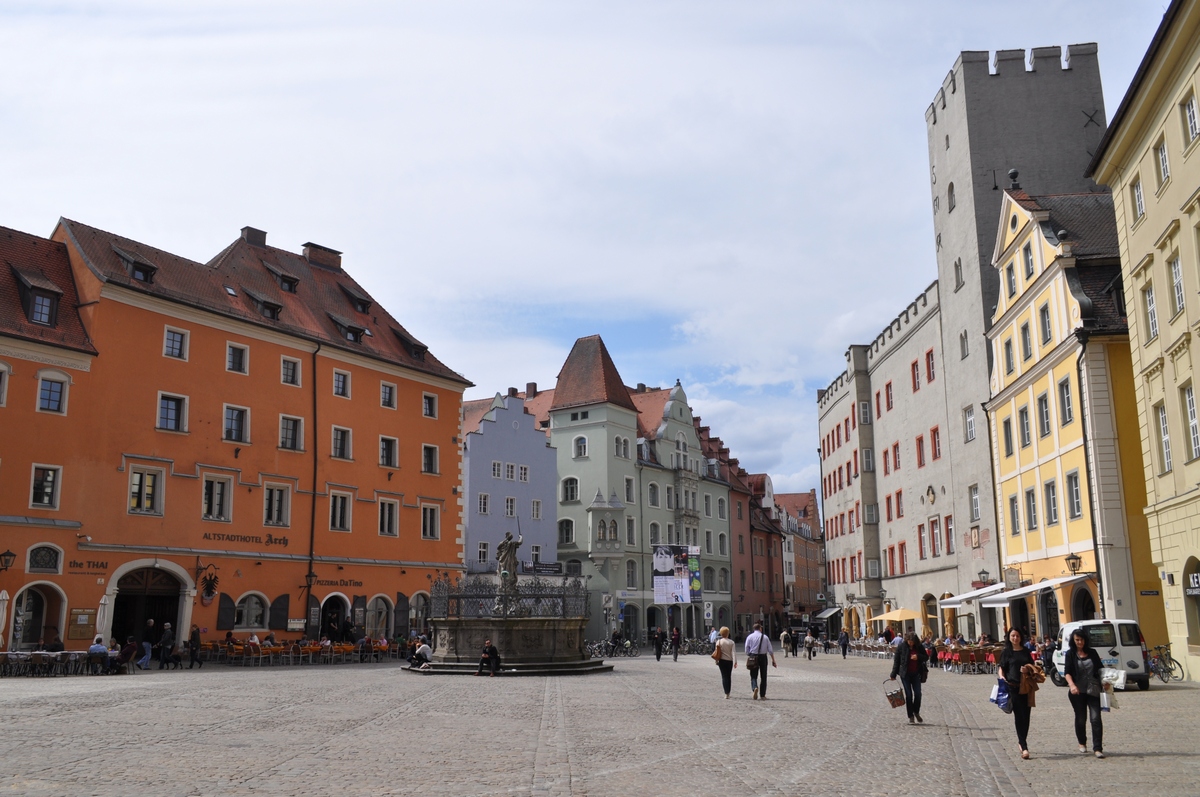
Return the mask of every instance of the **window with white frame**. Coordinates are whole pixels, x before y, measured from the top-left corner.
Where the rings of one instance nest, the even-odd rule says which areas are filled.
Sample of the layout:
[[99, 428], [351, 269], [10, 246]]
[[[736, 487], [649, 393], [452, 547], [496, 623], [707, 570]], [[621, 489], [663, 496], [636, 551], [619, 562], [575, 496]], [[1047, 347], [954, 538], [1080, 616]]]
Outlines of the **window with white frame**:
[[1167, 409], [1161, 402], [1156, 408], [1156, 412], [1158, 423], [1160, 464], [1161, 468], [1160, 472], [1165, 473], [1172, 470], [1170, 438]]
[[1157, 165], [1158, 181], [1160, 187], [1168, 181], [1170, 177], [1170, 171], [1168, 151], [1165, 139], [1160, 139], [1155, 149]]
[[281, 359], [281, 383], [287, 385], [301, 387], [301, 361], [297, 359], [284, 356]]
[[251, 594], [241, 598], [236, 605], [235, 610], [234, 625], [235, 629], [263, 629], [267, 627], [267, 621], [268, 617], [266, 603], [260, 596]]
[[1200, 424], [1198, 420], [1193, 385], [1189, 384], [1181, 390], [1182, 405], [1184, 409], [1186, 422], [1188, 430], [1189, 450], [1189, 460], [1200, 457]]
[[1044, 507], [1047, 527], [1058, 524], [1058, 512], [1057, 489], [1056, 483], [1053, 479], [1045, 483], [1043, 487], [1044, 499]]
[[652, 507], [658, 507], [660, 503], [659, 500], [659, 488], [657, 484], [653, 482], [648, 484], [647, 503]]
[[1052, 333], [1051, 318], [1049, 304], [1045, 303], [1039, 308], [1039, 323], [1041, 334], [1041, 340], [1043, 344], [1047, 344], [1051, 342], [1053, 337]]
[[186, 330], [169, 327], [165, 327], [164, 336], [163, 356], [186, 361], [188, 358], [188, 343], [189, 335]]
[[1005, 273], [1008, 296], [1011, 298], [1016, 295], [1017, 287], [1014, 266], [1011, 262], [1005, 269]]
[[709, 530], [705, 530], [705, 553], [709, 555], [713, 554], [713, 531]]
[[1032, 358], [1033, 352], [1031, 331], [1029, 323], [1021, 324], [1020, 330], [1020, 334], [1022, 350], [1022, 356], [1024, 360], [1028, 360]]
[[1060, 415], [1060, 423], [1063, 427], [1069, 424], [1073, 421], [1073, 410], [1071, 386], [1069, 376], [1059, 382], [1058, 387], [1058, 391]]
[[223, 439], [227, 441], [249, 443], [249, 409], [226, 404], [223, 406], [224, 412], [224, 418]]
[[511, 518], [516, 516], [516, 497], [505, 497], [505, 516]]
[[1067, 498], [1069, 502], [1069, 514], [1072, 519], [1080, 518], [1082, 515], [1082, 506], [1080, 480], [1078, 471], [1072, 471], [1066, 475], [1066, 482]]
[[351, 373], [344, 371], [335, 369], [333, 373], [333, 395], [349, 399], [351, 396]]
[[579, 500], [579, 483], [577, 479], [572, 477], [568, 477], [562, 481], [562, 502], [573, 502]]
[[1011, 338], [1004, 340], [1003, 345], [1004, 361], [1006, 373], [1010, 374], [1013, 373], [1015, 367], [1012, 342]]
[[1134, 180], [1130, 189], [1135, 211], [1134, 218], [1135, 222], [1144, 217], [1145, 213], [1145, 205], [1144, 194], [1140, 178]]
[[332, 434], [331, 457], [341, 459], [352, 459], [352, 434], [350, 428], [332, 427]]
[[1169, 262], [1168, 266], [1172, 282], [1172, 317], [1184, 309], [1185, 298], [1184, 293], [1183, 275], [1180, 258], [1176, 256]]
[[267, 484], [264, 489], [264, 525], [287, 526], [289, 522], [290, 510], [290, 488], [284, 485], [274, 484]]
[[422, 413], [424, 417], [431, 418], [438, 418], [438, 410], [437, 395], [424, 392], [422, 399]]
[[59, 505], [61, 475], [62, 471], [61, 466], [35, 464], [32, 469], [30, 508], [43, 509], [58, 509]]
[[67, 410], [70, 379], [61, 372], [49, 370], [39, 371], [38, 382], [39, 386], [37, 412], [60, 414], [66, 415]]
[[573, 544], [575, 539], [574, 532], [574, 522], [570, 519], [561, 519], [558, 524], [558, 544], [562, 545], [567, 544]]
[[391, 409], [396, 409], [397, 405], [396, 396], [396, 384], [385, 382], [381, 382], [380, 387], [380, 403], [381, 407]]
[[626, 560], [626, 587], [630, 589], [636, 589], [638, 584], [637, 571], [637, 564], [635, 560]]
[[540, 520], [542, 517], [542, 502], [538, 499], [533, 499], [531, 502], [531, 520]]
[[279, 448], [291, 451], [298, 451], [303, 450], [303, 422], [302, 418], [280, 415], [280, 424]]
[[727, 510], [726, 499], [720, 496], [717, 500], [717, 515], [719, 519], [726, 519]]
[[1031, 430], [1028, 406], [1019, 408], [1018, 417], [1021, 445], [1023, 447], [1028, 447], [1031, 443]]
[[629, 546], [637, 546], [636, 522], [634, 518], [630, 517], [626, 519], [626, 544]]
[[706, 518], [707, 517], [711, 518], [712, 514], [711, 495], [706, 493], [703, 497], [704, 514]]
[[1034, 263], [1032, 247], [1030, 243], [1026, 243], [1022, 250], [1025, 276], [1027, 279], [1033, 277], [1035, 268], [1034, 267]]
[[183, 396], [170, 395], [159, 392], [158, 397], [158, 406], [157, 429], [161, 430], [181, 432], [187, 431], [187, 397]]
[[398, 440], [392, 437], [380, 436], [380, 465], [387, 467], [397, 467], [398, 463]]
[[587, 438], [584, 436], [579, 436], [574, 439], [573, 446], [574, 458], [580, 458], [587, 457], [588, 453]]
[[969, 355], [969, 333], [965, 330], [960, 333], [959, 339], [960, 345], [960, 359], [966, 359]]
[[398, 537], [398, 518], [399, 502], [391, 499], [379, 499], [378, 508], [379, 519], [378, 528], [380, 536], [394, 537]]
[[1050, 435], [1052, 428], [1051, 414], [1049, 405], [1048, 394], [1043, 393], [1037, 399], [1037, 407], [1039, 427], [1039, 437], [1045, 437]]
[[976, 436], [975, 413], [973, 405], [966, 407], [963, 411], [964, 433], [964, 438], [967, 443], [974, 440]]
[[624, 499], [626, 504], [631, 504], [635, 502], [635, 486], [634, 479], [630, 477], [624, 477], [625, 497]]
[[163, 470], [135, 466], [130, 469], [130, 495], [128, 512], [138, 514], [162, 514], [161, 493], [161, 486], [163, 478]]
[[968, 489], [969, 493], [970, 509], [970, 521], [979, 521], [981, 512], [980, 497], [980, 493], [978, 485], [971, 485]]
[[496, 479], [502, 478], [503, 463], [499, 461], [492, 461], [492, 477]]
[[516, 469], [515, 464], [511, 463], [505, 463], [505, 479], [509, 481], [514, 481], [516, 474]]
[[660, 535], [660, 527], [658, 523], [652, 522], [649, 527], [649, 544], [652, 545], [660, 544], [661, 540]]
[[541, 553], [542, 545], [531, 545], [530, 553], [531, 555], [531, 560], [534, 564], [541, 562]]
[[529, 467], [525, 465], [520, 465], [518, 468], [518, 481], [524, 483], [528, 483], [529, 479]]
[[478, 495], [477, 508], [478, 514], [483, 515], [488, 515], [490, 512], [490, 495], [486, 493], [481, 493]]
[[351, 495], [344, 493], [330, 492], [330, 520], [329, 527], [331, 531], [337, 531], [350, 532], [352, 519], [351, 512]]
[[248, 370], [249, 351], [247, 347], [237, 344], [227, 343], [226, 368], [227, 372], [246, 374]]
[[477, 557], [477, 561], [480, 563], [487, 563], [489, 560], [489, 542], [478, 542]]
[[1016, 495], [1009, 495], [1009, 507], [1010, 529], [1012, 535], [1018, 535], [1020, 532], [1020, 514], [1019, 500]]
[[861, 449], [862, 470], [868, 472], [873, 472], [874, 468], [873, 449], [867, 448]]
[[225, 521], [230, 521], [231, 515], [232, 483], [228, 477], [206, 475], [203, 480], [202, 511], [202, 516], [204, 520]]
[[422, 472], [428, 474], [439, 474], [438, 447], [433, 445], [426, 444], [422, 446]]
[[422, 528], [421, 535], [423, 539], [440, 539], [440, 508], [435, 505], [422, 505]]
[[1198, 113], [1197, 102], [1195, 94], [1193, 91], [1181, 105], [1186, 146], [1194, 142], [1200, 135], [1200, 113]]

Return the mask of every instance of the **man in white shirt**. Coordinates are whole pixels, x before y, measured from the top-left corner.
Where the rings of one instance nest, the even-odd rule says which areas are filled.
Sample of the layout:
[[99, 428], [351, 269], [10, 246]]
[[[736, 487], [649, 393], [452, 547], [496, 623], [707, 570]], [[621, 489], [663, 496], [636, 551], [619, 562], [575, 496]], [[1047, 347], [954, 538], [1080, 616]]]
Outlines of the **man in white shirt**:
[[716, 627], [712, 627], [710, 631], [709, 639], [710, 643], [715, 646], [716, 642], [719, 637]]
[[745, 640], [745, 652], [747, 656], [747, 666], [749, 670], [753, 696], [753, 700], [766, 699], [767, 672], [766, 665], [769, 656], [772, 667], [777, 667], [771, 642], [768, 636], [762, 632], [762, 623], [755, 623], [752, 632]]

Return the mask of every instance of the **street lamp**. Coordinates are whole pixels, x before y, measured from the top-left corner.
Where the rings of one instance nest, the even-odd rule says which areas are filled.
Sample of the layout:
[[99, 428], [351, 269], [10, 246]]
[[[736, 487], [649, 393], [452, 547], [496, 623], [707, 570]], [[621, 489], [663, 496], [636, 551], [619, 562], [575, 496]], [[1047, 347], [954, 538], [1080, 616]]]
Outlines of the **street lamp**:
[[1082, 565], [1082, 558], [1077, 554], [1072, 552], [1065, 557], [1066, 564], [1072, 575], [1077, 575]]
[[880, 588], [879, 592], [879, 596], [881, 600], [885, 600], [887, 595], [887, 590], [883, 588]]
[[990, 572], [985, 568], [978, 572], [978, 580], [986, 585], [990, 585], [991, 581], [990, 576]]
[[11, 550], [7, 550], [2, 554], [0, 554], [0, 571], [5, 571], [12, 567], [16, 559], [16, 555]]

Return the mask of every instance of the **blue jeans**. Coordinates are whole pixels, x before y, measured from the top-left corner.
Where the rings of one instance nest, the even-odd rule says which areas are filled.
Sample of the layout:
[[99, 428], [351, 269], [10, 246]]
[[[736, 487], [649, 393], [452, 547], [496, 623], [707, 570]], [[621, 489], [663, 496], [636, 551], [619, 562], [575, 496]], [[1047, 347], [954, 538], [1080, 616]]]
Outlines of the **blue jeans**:
[[152, 650], [152, 644], [145, 640], [142, 644], [144, 654], [137, 662], [138, 666], [148, 669], [151, 658]]
[[758, 664], [757, 668], [749, 670], [752, 690], [758, 690], [760, 697], [765, 697], [767, 682], [767, 676], [768, 656], [765, 654], [760, 654], [756, 656]]
[[900, 677], [905, 693], [907, 714], [910, 719], [920, 713], [922, 697], [922, 685], [919, 672], [911, 674], [904, 673]]

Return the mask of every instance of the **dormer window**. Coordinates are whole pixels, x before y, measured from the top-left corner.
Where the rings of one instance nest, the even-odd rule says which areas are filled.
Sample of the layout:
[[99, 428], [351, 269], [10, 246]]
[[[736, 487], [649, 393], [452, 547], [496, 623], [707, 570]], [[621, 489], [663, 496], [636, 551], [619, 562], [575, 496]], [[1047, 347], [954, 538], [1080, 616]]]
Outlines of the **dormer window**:
[[52, 327], [56, 326], [58, 302], [63, 292], [39, 271], [11, 266], [12, 270], [17, 279], [20, 298], [28, 320], [35, 324]]
[[50, 326], [54, 325], [55, 308], [56, 302], [53, 297], [46, 294], [35, 292], [31, 293], [30, 318], [31, 322]]
[[293, 293], [293, 294], [297, 293], [298, 280], [296, 278], [285, 276], [280, 276], [279, 280], [281, 289], [286, 292]]
[[298, 288], [299, 278], [291, 273], [286, 272], [280, 267], [263, 260], [262, 264], [272, 276], [279, 286], [282, 291], [293, 294], [298, 293]]
[[427, 347], [409, 337], [398, 329], [393, 328], [393, 332], [400, 341], [407, 353], [416, 360], [423, 361], [427, 350]]
[[243, 286], [243, 291], [254, 303], [257, 310], [263, 317], [273, 320], [278, 320], [283, 309], [281, 304], [269, 297], [262, 295]]
[[366, 331], [365, 328], [345, 318], [329, 313], [329, 317], [335, 324], [338, 330], [339, 335], [348, 341], [356, 343], [362, 343], [363, 336]]
[[155, 270], [139, 264], [134, 264], [131, 268], [131, 275], [133, 279], [147, 284], [152, 283]]
[[343, 283], [339, 283], [339, 286], [350, 301], [355, 311], [359, 313], [365, 313], [369, 312], [372, 303], [370, 297], [351, 287]]
[[113, 250], [119, 257], [126, 271], [133, 280], [146, 284], [151, 284], [157, 270], [157, 266], [141, 256], [124, 250], [114, 245]]
[[260, 306], [260, 313], [266, 318], [273, 320], [278, 320], [281, 309], [280, 305], [268, 303], [262, 303]]

